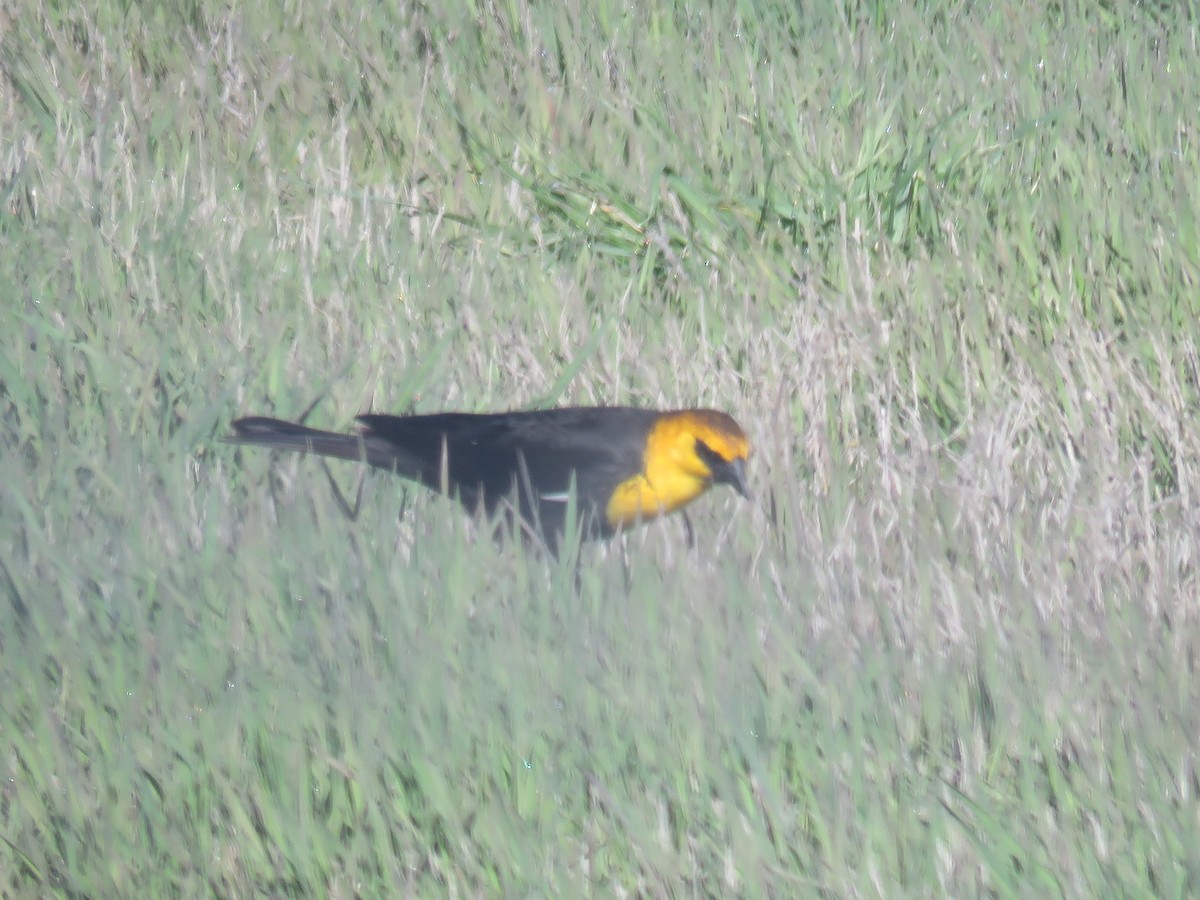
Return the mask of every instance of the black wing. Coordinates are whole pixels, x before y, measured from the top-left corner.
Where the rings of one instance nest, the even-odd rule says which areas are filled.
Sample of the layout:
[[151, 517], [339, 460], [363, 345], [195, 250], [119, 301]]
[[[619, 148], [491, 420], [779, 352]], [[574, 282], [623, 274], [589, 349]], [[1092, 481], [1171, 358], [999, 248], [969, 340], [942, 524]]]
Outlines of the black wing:
[[[447, 413], [421, 416], [360, 415], [365, 446], [391, 446], [398, 462], [395, 470], [440, 491], [444, 480], [470, 509], [482, 503], [491, 514], [515, 500], [522, 518], [551, 542], [564, 530], [568, 492], [573, 484], [586, 537], [610, 533], [602, 514], [615, 486], [642, 470], [646, 437], [658, 413], [615, 406], [490, 414]], [[419, 461], [419, 475], [412, 474], [412, 460]]]

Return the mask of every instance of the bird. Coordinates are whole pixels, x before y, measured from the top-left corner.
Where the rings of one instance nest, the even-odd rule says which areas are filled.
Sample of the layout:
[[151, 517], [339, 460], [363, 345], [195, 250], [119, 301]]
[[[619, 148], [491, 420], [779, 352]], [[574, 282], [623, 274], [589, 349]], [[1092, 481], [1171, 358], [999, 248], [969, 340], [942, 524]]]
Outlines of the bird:
[[711, 409], [656, 410], [623, 406], [595, 406], [484, 413], [450, 412], [410, 415], [365, 414], [357, 416], [358, 434], [324, 431], [277, 418], [253, 416], [233, 420], [229, 443], [297, 451], [364, 463], [457, 498], [469, 513], [482, 509], [491, 517], [501, 513], [555, 556], [567, 528], [572, 496], [581, 540], [603, 539], [686, 506], [716, 484], [726, 484], [750, 500], [746, 469], [751, 446], [744, 431], [729, 414]]

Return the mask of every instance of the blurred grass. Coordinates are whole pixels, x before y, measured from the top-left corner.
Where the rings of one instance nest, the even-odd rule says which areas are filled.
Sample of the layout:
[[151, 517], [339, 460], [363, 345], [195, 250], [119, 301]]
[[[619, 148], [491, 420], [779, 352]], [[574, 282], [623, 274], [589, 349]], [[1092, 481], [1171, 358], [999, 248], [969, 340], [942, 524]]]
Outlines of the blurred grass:
[[[78, 896], [520, 894], [1183, 896], [1197, 893], [1196, 535], [1198, 250], [1193, 5], [901, 5], [670, 7], [633, 13], [615, 4], [450, 4], [353, 11], [334, 4], [63, 7], [22, 0], [0, 12], [0, 261], [9, 300], [0, 306], [0, 894]], [[488, 539], [446, 502], [373, 475], [357, 523], [344, 521], [313, 461], [235, 450], [216, 441], [236, 413], [297, 414], [318, 398], [314, 419], [340, 428], [361, 410], [494, 409], [565, 402], [713, 405], [735, 412], [755, 441], [756, 506], [716, 494], [695, 507], [697, 547], [670, 521], [583, 554], [579, 575]]]

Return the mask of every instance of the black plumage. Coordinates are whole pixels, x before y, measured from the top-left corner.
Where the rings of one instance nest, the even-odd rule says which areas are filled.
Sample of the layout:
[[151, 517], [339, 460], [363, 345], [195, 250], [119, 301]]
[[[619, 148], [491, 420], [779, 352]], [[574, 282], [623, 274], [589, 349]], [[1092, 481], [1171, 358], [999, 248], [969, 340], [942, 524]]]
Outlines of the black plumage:
[[370, 414], [357, 417], [361, 433], [345, 434], [319, 430], [273, 418], [251, 417], [234, 421], [231, 442], [293, 450], [366, 463], [440, 491], [445, 488], [471, 512], [482, 506], [490, 516], [516, 509], [524, 526], [554, 550], [565, 528], [568, 495], [573, 483], [582, 538], [608, 537], [614, 530], [605, 517], [605, 506], [618, 486], [641, 471], [648, 434], [662, 415], [659, 411], [624, 407], [579, 407], [491, 414], [451, 413], [405, 416]]

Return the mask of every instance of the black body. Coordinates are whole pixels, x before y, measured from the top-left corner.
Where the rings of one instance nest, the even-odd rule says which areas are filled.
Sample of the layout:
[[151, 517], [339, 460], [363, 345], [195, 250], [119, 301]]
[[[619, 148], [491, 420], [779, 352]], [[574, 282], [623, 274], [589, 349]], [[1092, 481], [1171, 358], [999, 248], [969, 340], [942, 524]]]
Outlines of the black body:
[[567, 493], [574, 487], [582, 538], [607, 537], [614, 532], [604, 517], [608, 500], [618, 485], [642, 471], [648, 433], [662, 414], [656, 411], [624, 407], [582, 407], [494, 414], [446, 413], [406, 416], [368, 414], [356, 417], [362, 428], [360, 435], [328, 432], [272, 418], [252, 417], [234, 421], [231, 442], [287, 449], [367, 463], [440, 491], [447, 489], [471, 512], [482, 506], [490, 516], [502, 510], [511, 516], [515, 502], [523, 526], [554, 552], [566, 525]]

